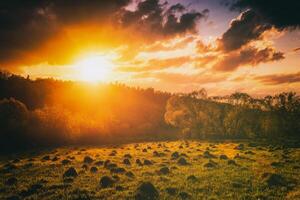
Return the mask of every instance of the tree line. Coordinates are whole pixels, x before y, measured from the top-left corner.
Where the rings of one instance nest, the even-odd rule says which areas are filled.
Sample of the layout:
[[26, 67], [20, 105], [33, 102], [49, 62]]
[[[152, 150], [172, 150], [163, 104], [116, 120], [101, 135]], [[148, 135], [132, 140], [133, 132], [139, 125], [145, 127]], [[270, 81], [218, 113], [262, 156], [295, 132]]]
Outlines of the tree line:
[[164, 118], [165, 106], [170, 94], [149, 88], [145, 89], [137, 87], [131, 87], [118, 83], [93, 85], [69, 81], [63, 81], [51, 79], [41, 79], [33, 80], [12, 74], [0, 73], [0, 149], [20, 149], [32, 147], [72, 144], [92, 144], [115, 143], [121, 142], [171, 138], [177, 130], [164, 122]]
[[290, 92], [262, 98], [254, 98], [247, 94], [237, 92], [228, 96], [219, 96], [209, 97], [204, 89], [184, 94], [174, 94], [136, 87], [129, 87], [121, 83], [101, 84], [95, 86], [69, 81], [62, 81], [51, 79], [40, 79], [34, 80], [7, 73], [0, 73], [0, 152], [47, 146], [75, 144], [97, 144], [154, 140], [186, 138], [205, 139], [221, 139], [262, 138], [299, 137], [300, 125], [300, 102], [299, 97], [296, 93]]
[[285, 92], [277, 94], [273, 96], [268, 95], [262, 98], [254, 98], [245, 93], [236, 92], [228, 96], [223, 96], [207, 97], [207, 92], [204, 89], [187, 94], [175, 95], [170, 98], [167, 102], [165, 117], [166, 122], [171, 125], [180, 129], [184, 137], [193, 138], [266, 138], [271, 137], [275, 138], [286, 137], [300, 137], [300, 97], [294, 92]]

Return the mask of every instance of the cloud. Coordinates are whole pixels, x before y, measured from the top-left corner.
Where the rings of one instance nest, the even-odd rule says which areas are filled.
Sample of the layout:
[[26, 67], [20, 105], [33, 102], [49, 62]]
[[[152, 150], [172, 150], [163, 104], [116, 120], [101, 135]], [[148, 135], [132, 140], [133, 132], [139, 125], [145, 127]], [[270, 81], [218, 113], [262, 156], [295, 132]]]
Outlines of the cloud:
[[[195, 59], [196, 63], [195, 66], [202, 68], [211, 68], [212, 70], [219, 71], [227, 72], [234, 71], [240, 67], [247, 66], [256, 66], [262, 63], [272, 62], [275, 61], [279, 61], [285, 58], [284, 53], [280, 51], [276, 51], [271, 42], [267, 41], [263, 36], [260, 36], [264, 33], [259, 30], [260, 25], [253, 30], [249, 31], [250, 27], [254, 27], [250, 24], [248, 28], [243, 25], [248, 23], [240, 23], [243, 18], [244, 12], [239, 18], [234, 20], [231, 25], [229, 29], [224, 33], [221, 39], [217, 39], [215, 44], [206, 44], [198, 40], [197, 49], [198, 55]], [[235, 27], [240, 25], [242, 27]], [[270, 29], [270, 31], [274, 29]]]
[[221, 71], [233, 71], [237, 69], [238, 67], [248, 65], [255, 66], [261, 63], [263, 63], [280, 60], [284, 58], [284, 54], [281, 52], [275, 51], [273, 48], [269, 47], [264, 48], [259, 50], [253, 47], [248, 47], [239, 51], [235, 51], [228, 54], [226, 54], [221, 58], [219, 60], [213, 67], [214, 70]]
[[226, 81], [226, 76], [223, 74], [211, 74], [207, 73], [187, 74], [176, 73], [166, 72], [146, 72], [144, 73], [140, 73], [135, 75], [134, 78], [154, 78], [160, 81], [165, 83], [178, 84], [206, 84], [219, 82], [224, 81]]
[[300, 51], [300, 47], [298, 48], [293, 49], [294, 52]]
[[[44, 47], [53, 49], [59, 46], [54, 44], [57, 37], [62, 44], [69, 47], [69, 51], [73, 51], [72, 47], [79, 48], [78, 46], [86, 44], [81, 38], [83, 34], [72, 34], [82, 32], [75, 30], [91, 24], [99, 26], [101, 37], [105, 34], [106, 26], [114, 27], [114, 30], [110, 29], [108, 30], [118, 32], [118, 38], [124, 38], [116, 40], [119, 43], [113, 42], [114, 48], [125, 46], [136, 48], [143, 45], [145, 42], [152, 43], [159, 40], [163, 40], [167, 37], [171, 38], [178, 34], [182, 35], [188, 32], [195, 32], [197, 23], [201, 19], [205, 19], [209, 13], [206, 9], [202, 12], [188, 11], [182, 4], [174, 4], [160, 3], [159, 0], [139, 0], [135, 11], [130, 11], [126, 8], [130, 5], [131, 0], [45, 0], [41, 1], [33, 0], [1, 0], [0, 5], [0, 65], [7, 65], [13, 61], [20, 61], [26, 60], [25, 65], [38, 64], [35, 62], [51, 62], [58, 53], [53, 52], [47, 49], [45, 51], [48, 56], [42, 56], [40, 49]], [[116, 37], [115, 34], [107, 34], [109, 41]], [[68, 33], [69, 28], [76, 31]], [[91, 32], [91, 38], [97, 33]], [[68, 52], [62, 52], [63, 55]], [[52, 41], [51, 45], [48, 41]], [[134, 41], [131, 39], [135, 37]]]
[[296, 72], [298, 73], [285, 74], [281, 74], [267, 75], [254, 77], [254, 79], [264, 84], [271, 85], [276, 85], [288, 83], [299, 83], [300, 81], [300, 72]]
[[300, 1], [296, 0], [240, 0], [229, 0], [231, 9], [235, 10], [246, 9], [250, 9], [260, 14], [265, 22], [275, 26], [275, 27], [279, 29], [294, 28], [300, 28], [300, 17], [299, 13], [300, 7]]
[[79, 0], [74, 1], [72, 0], [45, 0], [41, 1], [33, 0], [2, 0], [0, 3], [0, 62], [3, 62], [14, 59], [19, 59], [25, 52], [33, 50], [45, 43], [50, 38], [59, 33], [60, 30], [65, 26], [75, 23], [79, 23], [86, 20], [93, 20], [98, 21], [106, 19], [112, 15], [123, 7], [128, 4], [130, 0], [115, 0], [111, 1], [107, 0], [95, 0], [91, 1]]
[[138, 63], [133, 64], [134, 66], [125, 67], [123, 66], [118, 68], [119, 71], [126, 72], [141, 72], [159, 70], [166, 69], [172, 67], [179, 67], [186, 63], [190, 62], [192, 60], [191, 57], [187, 56], [182, 56], [184, 57], [179, 57], [164, 59], [151, 59], [144, 63], [140, 63], [140, 65], [138, 65]]
[[167, 51], [170, 51], [185, 48], [187, 45], [196, 40], [196, 37], [191, 36], [187, 36], [189, 37], [177, 38], [174, 41], [173, 37], [171, 40], [161, 41], [161, 40], [156, 42], [153, 44], [148, 45], [143, 49], [147, 52]]
[[[236, 19], [233, 19], [227, 31], [225, 31], [221, 37], [217, 39], [216, 44], [217, 45], [216, 49], [211, 50], [219, 53], [215, 57], [217, 61], [212, 65], [212, 69], [219, 71], [233, 71], [242, 66], [250, 65], [251, 66], [256, 66], [261, 63], [263, 63], [281, 60], [285, 58], [283, 52], [277, 51], [272, 46], [272, 42], [270, 42], [268, 36], [273, 35], [276, 29], [270, 24], [266, 22], [261, 14], [254, 10], [248, 9], [240, 14]], [[200, 50], [204, 48], [203, 46], [199, 45]]]
[[213, 63], [215, 63], [218, 59], [218, 55], [204, 55], [206, 56], [201, 56], [200, 58], [200, 56], [195, 59], [195, 67], [200, 68], [205, 68], [212, 64]]
[[165, 37], [183, 34], [187, 32], [196, 32], [195, 27], [196, 29], [197, 22], [201, 19], [206, 19], [208, 15], [209, 11], [206, 9], [201, 12], [191, 11], [186, 11], [186, 9], [183, 5], [179, 4], [172, 5], [168, 8], [166, 2], [161, 4], [159, 0], [147, 0], [138, 2], [137, 9], [133, 11], [125, 10], [122, 15], [121, 22], [124, 27], [133, 27], [137, 32], [146, 33], [148, 37]]
[[173, 13], [179, 12], [183, 12], [187, 9], [181, 4], [179, 3], [176, 4], [171, 6], [168, 10], [168, 12], [172, 14]]
[[219, 40], [219, 44], [221, 49], [225, 51], [230, 51], [239, 49], [244, 45], [256, 40], [261, 39], [263, 33], [268, 30], [272, 28], [272, 26], [263, 23], [261, 16], [260, 16], [255, 12], [251, 10], [248, 10], [244, 12], [236, 19], [232, 20], [232, 21], [229, 28], [222, 36]]

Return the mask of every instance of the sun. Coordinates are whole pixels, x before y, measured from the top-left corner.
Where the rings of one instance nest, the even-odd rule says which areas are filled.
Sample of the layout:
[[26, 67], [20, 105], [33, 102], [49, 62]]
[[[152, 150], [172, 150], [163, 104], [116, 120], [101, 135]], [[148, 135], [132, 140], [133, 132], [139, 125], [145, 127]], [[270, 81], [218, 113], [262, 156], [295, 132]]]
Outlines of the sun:
[[111, 75], [114, 66], [111, 60], [108, 56], [100, 54], [89, 54], [91, 55], [86, 55], [81, 57], [74, 65], [75, 71], [76, 69], [77, 78], [78, 80], [88, 82], [93, 82], [108, 81]]

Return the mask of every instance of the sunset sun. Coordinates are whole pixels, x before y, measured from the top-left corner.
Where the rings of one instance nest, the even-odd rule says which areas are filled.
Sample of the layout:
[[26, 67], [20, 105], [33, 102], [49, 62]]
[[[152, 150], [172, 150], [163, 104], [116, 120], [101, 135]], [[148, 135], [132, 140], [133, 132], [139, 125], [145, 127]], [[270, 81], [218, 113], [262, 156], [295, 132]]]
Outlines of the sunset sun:
[[113, 68], [113, 64], [112, 62], [107, 56], [99, 54], [92, 54], [90, 55], [84, 56], [80, 58], [76, 63], [75, 61], [74, 69], [77, 73], [77, 79], [82, 81], [91, 82], [106, 81], [108, 80]]

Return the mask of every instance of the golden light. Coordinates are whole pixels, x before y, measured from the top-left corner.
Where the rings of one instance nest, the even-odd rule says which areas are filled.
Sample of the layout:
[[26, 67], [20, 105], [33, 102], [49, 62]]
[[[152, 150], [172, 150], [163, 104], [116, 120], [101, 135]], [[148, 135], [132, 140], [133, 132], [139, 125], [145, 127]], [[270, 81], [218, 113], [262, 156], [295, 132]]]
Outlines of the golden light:
[[108, 56], [100, 54], [89, 54], [91, 55], [84, 56], [80, 59], [74, 64], [74, 69], [76, 72], [76, 79], [81, 81], [94, 82], [103, 81], [107, 81], [109, 80], [113, 70], [114, 65], [113, 64], [111, 60]]

